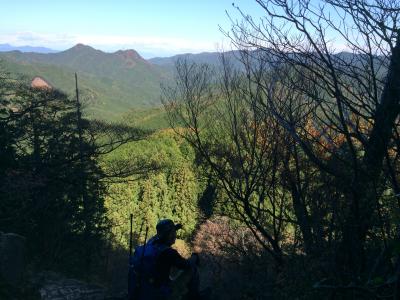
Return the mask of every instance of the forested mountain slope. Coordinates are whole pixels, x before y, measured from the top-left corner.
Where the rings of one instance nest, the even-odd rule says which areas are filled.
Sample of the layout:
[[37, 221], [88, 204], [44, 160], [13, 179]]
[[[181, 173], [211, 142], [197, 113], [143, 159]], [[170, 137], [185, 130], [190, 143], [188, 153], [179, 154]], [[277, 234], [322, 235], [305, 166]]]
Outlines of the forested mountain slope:
[[46, 54], [38, 53], [24, 53], [17, 51], [6, 52], [0, 53], [1, 64], [8, 72], [23, 74], [30, 78], [40, 76], [53, 86], [66, 92], [72, 94], [75, 86], [74, 73], [78, 72], [79, 86], [82, 92], [82, 97], [86, 103], [88, 113], [93, 115], [97, 118], [108, 119], [118, 118], [120, 114], [126, 112], [131, 108], [160, 106], [160, 83], [168, 82], [172, 75], [161, 68], [146, 61], [135, 50], [118, 51], [114, 53], [106, 53], [84, 45], [79, 44], [63, 52]]

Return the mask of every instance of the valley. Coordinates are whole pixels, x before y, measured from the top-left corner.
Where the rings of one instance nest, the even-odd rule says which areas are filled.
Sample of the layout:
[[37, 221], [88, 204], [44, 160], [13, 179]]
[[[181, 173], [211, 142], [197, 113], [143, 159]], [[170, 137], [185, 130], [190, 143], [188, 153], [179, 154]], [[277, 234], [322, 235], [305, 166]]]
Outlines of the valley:
[[215, 64], [218, 62], [218, 53], [189, 54], [163, 58], [144, 59], [134, 50], [120, 50], [113, 53], [104, 52], [83, 44], [79, 44], [67, 50], [55, 53], [41, 53], [14, 51], [0, 52], [0, 67], [3, 71], [24, 76], [27, 81], [40, 77], [53, 87], [73, 96], [75, 92], [75, 84], [74, 73], [78, 73], [79, 87], [84, 108], [88, 118], [116, 121], [127, 115], [131, 109], [142, 111], [149, 109], [153, 112], [146, 120], [150, 120], [156, 110], [160, 115], [162, 112], [160, 98], [161, 84], [168, 84], [172, 82], [174, 75], [174, 62], [179, 58], [184, 57], [195, 62]]

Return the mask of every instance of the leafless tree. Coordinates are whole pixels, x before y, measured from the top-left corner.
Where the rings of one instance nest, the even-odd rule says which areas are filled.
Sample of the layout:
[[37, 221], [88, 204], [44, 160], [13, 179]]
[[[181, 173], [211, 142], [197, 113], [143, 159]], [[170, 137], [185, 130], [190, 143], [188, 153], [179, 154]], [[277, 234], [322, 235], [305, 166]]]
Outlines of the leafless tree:
[[[337, 284], [320, 284], [316, 286], [343, 292], [354, 291], [360, 294], [376, 295], [390, 286], [391, 295], [395, 298], [399, 295], [400, 261], [393, 250], [388, 244], [399, 239], [399, 226], [394, 224], [391, 215], [400, 209], [399, 180], [400, 47], [399, 28], [400, 4], [397, 0], [334, 0], [318, 1], [256, 0], [264, 14], [261, 19], [255, 20], [237, 7], [242, 20], [233, 22], [232, 30], [226, 33], [238, 50], [237, 57], [240, 67], [236, 68], [222, 56], [222, 70], [213, 70], [208, 66], [181, 61], [177, 63], [176, 87], [164, 88], [164, 103], [173, 128], [188, 140], [218, 180], [237, 216], [251, 229], [258, 240], [280, 265], [285, 261], [283, 242], [287, 223], [300, 231], [302, 248], [309, 257], [331, 255], [335, 270], [326, 269], [327, 273], [336, 274]], [[370, 284], [377, 274], [392, 278], [379, 285]], [[376, 257], [375, 250], [382, 247], [381, 254]]]
[[[226, 33], [238, 48], [247, 50], [257, 63], [250, 66], [254, 75], [259, 74], [260, 65], [268, 65], [273, 76], [252, 76], [264, 97], [260, 97], [259, 107], [271, 113], [276, 121], [289, 133], [295, 144], [319, 170], [341, 182], [341, 193], [347, 205], [342, 207], [342, 223], [339, 231], [342, 241], [340, 263], [348, 280], [358, 278], [367, 270], [366, 243], [375, 230], [383, 230], [380, 236], [384, 248], [388, 238], [397, 238], [390, 229], [384, 231], [384, 212], [388, 207], [399, 204], [393, 196], [398, 194], [398, 125], [400, 109], [400, 48], [399, 27], [400, 3], [396, 0], [333, 0], [319, 1], [301, 0], [297, 1], [275, 0], [268, 1], [256, 0], [265, 16], [257, 21], [237, 8], [244, 20], [234, 21], [232, 31]], [[277, 103], [293, 103], [293, 97], [299, 99], [291, 110], [280, 110]], [[382, 192], [388, 188], [392, 191], [392, 197], [382, 204]]]
[[221, 188], [225, 193], [230, 206], [235, 211], [230, 214], [245, 223], [265, 250], [273, 256], [278, 265], [283, 264], [281, 244], [287, 222], [285, 218], [286, 203], [284, 194], [277, 188], [279, 184], [278, 170], [283, 159], [279, 156], [283, 145], [280, 138], [281, 131], [277, 123], [254, 105], [260, 94], [261, 90], [246, 78], [245, 74], [236, 69], [222, 56], [222, 69], [218, 71], [212, 69], [206, 65], [198, 65], [184, 61], [179, 61], [176, 65], [177, 75], [175, 87], [164, 88], [163, 99], [171, 123], [179, 134], [183, 135], [188, 142], [196, 149], [200, 158], [208, 165], [213, 175], [217, 178]]

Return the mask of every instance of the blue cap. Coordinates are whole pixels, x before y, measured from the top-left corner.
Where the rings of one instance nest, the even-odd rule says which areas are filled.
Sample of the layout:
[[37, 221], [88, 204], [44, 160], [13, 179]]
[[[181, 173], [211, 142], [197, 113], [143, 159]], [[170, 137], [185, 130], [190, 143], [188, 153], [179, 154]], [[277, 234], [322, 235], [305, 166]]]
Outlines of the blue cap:
[[159, 221], [156, 226], [157, 234], [157, 235], [161, 237], [170, 232], [173, 230], [177, 231], [178, 230], [182, 228], [182, 224], [175, 224], [172, 220], [168, 219], [163, 219]]

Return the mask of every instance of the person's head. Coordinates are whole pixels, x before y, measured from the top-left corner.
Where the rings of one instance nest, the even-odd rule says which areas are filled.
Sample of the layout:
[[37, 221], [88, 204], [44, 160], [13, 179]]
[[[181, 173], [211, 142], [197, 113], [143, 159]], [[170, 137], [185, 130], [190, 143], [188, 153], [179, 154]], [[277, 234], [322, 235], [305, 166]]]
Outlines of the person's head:
[[176, 239], [176, 231], [182, 228], [182, 224], [174, 224], [173, 220], [167, 219], [163, 219], [158, 222], [156, 226], [157, 234], [158, 239], [163, 243], [170, 245], [174, 244]]

